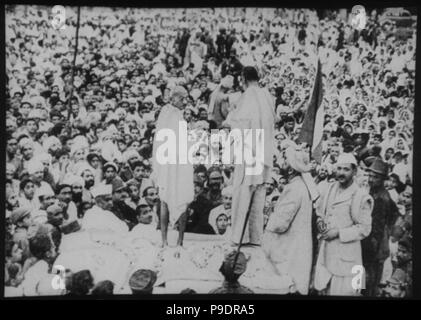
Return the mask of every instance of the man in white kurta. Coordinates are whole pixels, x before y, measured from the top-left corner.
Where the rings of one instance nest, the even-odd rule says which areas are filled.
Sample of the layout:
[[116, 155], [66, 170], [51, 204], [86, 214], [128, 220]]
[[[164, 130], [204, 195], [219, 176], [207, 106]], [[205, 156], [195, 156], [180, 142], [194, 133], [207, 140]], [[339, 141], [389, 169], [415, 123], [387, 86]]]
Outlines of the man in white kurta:
[[[161, 110], [157, 122], [153, 146], [153, 173], [155, 185], [158, 187], [159, 196], [161, 201], [161, 217], [160, 217], [163, 246], [168, 246], [167, 237], [168, 226], [174, 228], [180, 217], [186, 211], [187, 207], [194, 199], [193, 170], [193, 165], [187, 157], [187, 150], [184, 154], [186, 158], [183, 159], [183, 155], [180, 156], [179, 149], [180, 144], [184, 145], [187, 149], [187, 124], [183, 117], [183, 110], [186, 105], [187, 92], [182, 86], [176, 86], [171, 93], [171, 104], [167, 104]], [[178, 245], [182, 245], [182, 241], [185, 225], [184, 223], [179, 223], [179, 233]]]
[[264, 233], [263, 248], [268, 258], [273, 264], [277, 271], [281, 275], [289, 275], [292, 279], [294, 283], [294, 287], [290, 288], [291, 292], [297, 292], [303, 295], [308, 294], [312, 263], [312, 202], [308, 188], [301, 174], [310, 170], [309, 159], [309, 155], [297, 146], [289, 146], [285, 152], [286, 159], [283, 166], [288, 175], [288, 183], [279, 198], [275, 206], [274, 211], [270, 216]]
[[87, 230], [103, 230], [111, 231], [117, 233], [128, 233], [128, 227], [125, 222], [119, 219], [115, 214], [110, 211], [113, 205], [112, 200], [112, 185], [104, 185], [102, 184], [92, 189], [91, 193], [95, 199], [96, 204], [90, 209], [86, 212], [83, 218], [82, 223], [82, 229]]
[[[239, 101], [237, 108], [229, 114], [222, 127], [242, 130], [244, 152], [242, 162], [236, 160], [233, 181], [232, 226], [232, 242], [236, 244], [240, 243], [242, 233], [248, 211], [250, 212], [242, 243], [254, 245], [261, 245], [263, 230], [263, 213], [266, 191], [263, 183], [270, 181], [273, 162], [273, 156], [274, 148], [273, 144], [275, 115], [273, 98], [267, 90], [258, 86], [259, 77], [257, 71], [254, 67], [245, 67], [243, 71], [243, 82], [245, 86], [245, 91]], [[252, 129], [252, 145], [244, 137], [247, 129]], [[254, 162], [247, 156], [248, 151], [252, 151], [252, 158]], [[260, 140], [256, 139], [260, 128]]]

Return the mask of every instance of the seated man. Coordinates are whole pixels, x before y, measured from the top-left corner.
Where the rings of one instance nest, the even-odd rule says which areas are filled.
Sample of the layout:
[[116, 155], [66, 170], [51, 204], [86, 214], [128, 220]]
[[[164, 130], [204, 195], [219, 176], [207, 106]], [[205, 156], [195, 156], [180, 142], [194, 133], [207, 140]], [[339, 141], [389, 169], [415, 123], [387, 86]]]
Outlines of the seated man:
[[90, 209], [86, 213], [83, 218], [82, 223], [82, 229], [87, 230], [91, 229], [102, 230], [108, 230], [113, 231], [119, 233], [123, 233], [128, 232], [128, 227], [125, 222], [121, 221], [116, 215], [111, 212], [113, 204], [112, 191], [112, 185], [99, 185], [93, 189], [92, 194], [95, 200], [95, 205]]
[[154, 244], [159, 245], [160, 241], [160, 234], [156, 227], [153, 223], [152, 209], [146, 204], [140, 204], [136, 209], [136, 218], [138, 223], [131, 231], [131, 235], [135, 235], [150, 241]]
[[185, 232], [197, 233], [204, 234], [215, 234], [214, 230], [208, 222], [210, 210], [211, 210], [212, 206], [211, 202], [207, 199], [203, 193], [203, 182], [200, 178], [196, 177], [194, 179], [194, 184], [195, 198], [193, 202], [191, 202], [187, 209], [185, 214], [183, 214], [183, 218], [186, 218], [187, 220]]
[[221, 215], [222, 213], [226, 218], [227, 222], [227, 226], [230, 226], [231, 222], [231, 215], [232, 193], [232, 188], [233, 187], [229, 186], [222, 190], [223, 204], [220, 205], [210, 211], [209, 217], [208, 221], [214, 230], [216, 234], [220, 234], [218, 232], [217, 224], [217, 220]]

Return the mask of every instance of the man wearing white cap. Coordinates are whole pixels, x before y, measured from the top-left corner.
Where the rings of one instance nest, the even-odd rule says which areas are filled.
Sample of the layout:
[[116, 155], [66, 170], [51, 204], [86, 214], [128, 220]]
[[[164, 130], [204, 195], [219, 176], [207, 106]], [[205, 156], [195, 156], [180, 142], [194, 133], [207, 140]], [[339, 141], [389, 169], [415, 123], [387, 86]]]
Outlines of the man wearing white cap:
[[122, 221], [113, 213], [110, 211], [113, 205], [112, 190], [112, 186], [110, 185], [101, 184], [93, 188], [91, 192], [95, 200], [95, 205], [91, 209], [87, 210], [82, 220], [82, 229], [87, 230], [107, 230], [119, 233], [123, 233], [128, 232], [128, 226]]
[[210, 97], [210, 101], [208, 111], [211, 120], [215, 121], [217, 125], [217, 129], [221, 127], [222, 123], [226, 118], [228, 114], [230, 105], [229, 102], [228, 90], [232, 88], [234, 83], [234, 79], [232, 75], [227, 75], [222, 79], [220, 84], [212, 93]]
[[263, 247], [268, 257], [280, 274], [287, 274], [291, 276], [294, 282], [294, 287], [290, 290], [304, 295], [308, 294], [310, 280], [312, 261], [312, 203], [306, 181], [303, 177], [303, 173], [310, 172], [310, 161], [308, 153], [303, 149], [296, 145], [290, 145], [285, 151], [282, 166], [287, 175], [288, 183], [285, 187], [276, 204], [273, 212], [270, 216], [265, 230], [263, 241]]
[[353, 269], [356, 265], [363, 266], [362, 257], [361, 240], [367, 237], [371, 231], [373, 200], [366, 190], [358, 186], [354, 180], [357, 170], [357, 161], [351, 153], [343, 153], [338, 158], [336, 166], [336, 181], [328, 187], [326, 193], [322, 194], [317, 211], [318, 218], [317, 222], [320, 244], [318, 259], [316, 265], [314, 283], [315, 289], [329, 295], [359, 295], [365, 284], [365, 272], [358, 274], [360, 281], [353, 281], [356, 275]]

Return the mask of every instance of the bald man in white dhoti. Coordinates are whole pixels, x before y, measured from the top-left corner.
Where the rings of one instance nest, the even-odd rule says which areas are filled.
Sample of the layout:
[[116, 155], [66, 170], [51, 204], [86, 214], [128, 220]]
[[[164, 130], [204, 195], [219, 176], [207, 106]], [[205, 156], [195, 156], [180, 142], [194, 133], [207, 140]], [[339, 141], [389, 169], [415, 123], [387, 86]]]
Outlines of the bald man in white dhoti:
[[[273, 144], [275, 116], [274, 109], [274, 99], [266, 89], [259, 87], [258, 82], [259, 79], [257, 71], [254, 67], [244, 67], [242, 75], [242, 80], [245, 87], [245, 91], [240, 98], [237, 108], [229, 114], [223, 126], [231, 129], [240, 129], [243, 133], [245, 129], [253, 129], [252, 134], [252, 139], [253, 143], [251, 147], [256, 164], [255, 170], [249, 170], [250, 166], [243, 161], [247, 158], [245, 154], [241, 165], [236, 162], [233, 180], [232, 227], [232, 243], [239, 244], [248, 211], [250, 211], [249, 216], [242, 243], [254, 245], [261, 245], [263, 230], [263, 212], [266, 194], [264, 183], [270, 181], [273, 162], [274, 145]], [[263, 129], [263, 135], [260, 135], [260, 148], [255, 137], [259, 135], [255, 129]], [[247, 148], [246, 139], [243, 139], [245, 153]]]
[[[167, 104], [161, 110], [157, 122], [154, 140], [153, 161], [153, 178], [158, 188], [161, 201], [160, 223], [162, 238], [162, 244], [164, 247], [168, 245], [167, 238], [168, 226], [175, 228], [178, 224], [179, 234], [177, 244], [181, 247], [185, 228], [186, 219], [179, 219], [186, 212], [187, 206], [194, 200], [193, 169], [193, 164], [188, 161], [183, 161], [186, 163], [180, 163], [179, 151], [178, 147], [180, 143], [187, 145], [187, 125], [183, 117], [183, 110], [186, 105], [187, 92], [182, 86], [176, 86], [171, 93], [171, 104]], [[175, 136], [175, 142], [166, 135], [170, 130]], [[186, 131], [179, 130], [185, 126]]]

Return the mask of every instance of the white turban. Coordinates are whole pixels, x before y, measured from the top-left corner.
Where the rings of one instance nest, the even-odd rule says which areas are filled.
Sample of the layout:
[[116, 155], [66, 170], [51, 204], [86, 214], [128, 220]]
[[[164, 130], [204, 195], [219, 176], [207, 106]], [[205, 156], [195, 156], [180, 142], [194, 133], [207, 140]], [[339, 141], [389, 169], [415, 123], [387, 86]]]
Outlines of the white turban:
[[48, 162], [49, 165], [51, 165], [52, 158], [50, 154], [43, 152], [45, 153], [40, 153], [35, 156], [34, 157], [33, 159], [38, 161], [42, 163], [47, 162]]
[[138, 152], [136, 150], [132, 149], [130, 149], [126, 150], [123, 154], [123, 158], [124, 162], [128, 162], [128, 160], [136, 156], [136, 157], [140, 158], [140, 156]]
[[232, 196], [233, 192], [233, 190], [232, 186], [228, 186], [224, 188], [223, 188], [221, 192], [222, 196]]
[[61, 148], [61, 143], [59, 139], [56, 137], [54, 136], [50, 136], [46, 138], [43, 143], [43, 147], [46, 152], [55, 144], [59, 145]]
[[310, 169], [310, 163], [309, 154], [304, 150], [298, 146], [294, 146], [290, 145], [285, 151], [285, 153], [287, 161], [294, 170], [298, 172], [303, 173], [308, 172]]
[[36, 172], [40, 171], [44, 171], [44, 167], [42, 163], [39, 161], [33, 159], [28, 163], [27, 167], [28, 173], [31, 175], [35, 173]]

